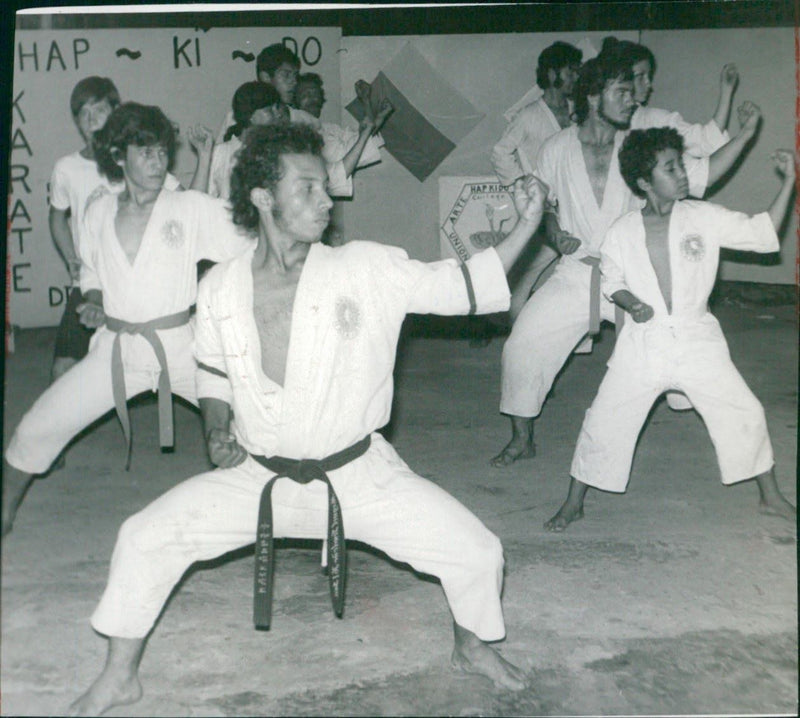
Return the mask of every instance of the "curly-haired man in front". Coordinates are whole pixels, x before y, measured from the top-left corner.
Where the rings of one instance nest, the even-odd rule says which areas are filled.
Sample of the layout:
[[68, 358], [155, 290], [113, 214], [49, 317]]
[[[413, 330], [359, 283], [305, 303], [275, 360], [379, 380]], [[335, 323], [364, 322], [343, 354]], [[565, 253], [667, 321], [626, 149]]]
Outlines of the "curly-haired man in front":
[[500, 596], [504, 557], [499, 540], [466, 508], [439, 487], [415, 474], [377, 431], [389, 421], [396, 347], [404, 317], [411, 311], [451, 315], [504, 310], [510, 299], [505, 274], [540, 222], [544, 199], [544, 187], [532, 177], [518, 183], [515, 194], [520, 220], [504, 242], [473, 257], [463, 266], [453, 260], [426, 263], [409, 259], [404, 249], [360, 240], [335, 248], [320, 243], [331, 209], [320, 135], [301, 125], [271, 125], [249, 131], [232, 175], [231, 199], [235, 223], [258, 234], [257, 244], [238, 258], [213, 268], [204, 278], [198, 294], [196, 348], [199, 396], [209, 457], [218, 468], [180, 484], [123, 524], [112, 559], [108, 586], [92, 619], [93, 628], [109, 637], [109, 657], [102, 674], [72, 708], [77, 715], [94, 714], [141, 697], [138, 667], [145, 640], [172, 589], [190, 565], [256, 542], [254, 622], [259, 629], [270, 626], [272, 537], [323, 539], [326, 544], [331, 596], [338, 616], [344, 609], [345, 538], [362, 541], [440, 580], [455, 621], [453, 663], [462, 670], [482, 674], [505, 688], [522, 689], [525, 676], [487, 643], [505, 638]]

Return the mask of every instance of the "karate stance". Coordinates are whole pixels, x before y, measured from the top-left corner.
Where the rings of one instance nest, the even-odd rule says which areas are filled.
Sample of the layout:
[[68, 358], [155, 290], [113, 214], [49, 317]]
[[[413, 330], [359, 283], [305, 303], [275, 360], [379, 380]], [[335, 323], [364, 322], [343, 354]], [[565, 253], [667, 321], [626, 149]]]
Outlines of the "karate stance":
[[[86, 355], [93, 330], [81, 324], [76, 309], [84, 301], [80, 289], [80, 234], [83, 228], [84, 211], [90, 201], [102, 194], [122, 191], [125, 183], [114, 181], [100, 172], [95, 157], [95, 134], [102, 129], [111, 113], [120, 103], [119, 91], [109, 78], [91, 76], [78, 81], [70, 95], [70, 107], [73, 119], [84, 143], [84, 148], [56, 160], [50, 181], [50, 205], [48, 221], [52, 237], [68, 269], [72, 283], [56, 336], [52, 376], [53, 382]], [[177, 178], [168, 173], [164, 185], [168, 190], [182, 189]], [[198, 170], [202, 170], [204, 155], [199, 151]], [[194, 141], [195, 129], [189, 128], [190, 139]]]
[[[614, 321], [613, 304], [599, 297], [599, 250], [606, 231], [613, 221], [627, 212], [641, 207], [643, 203], [625, 184], [619, 172], [617, 154], [635, 108], [630, 61], [624, 54], [608, 52], [583, 64], [574, 94], [577, 123], [546, 140], [539, 154], [536, 174], [550, 187], [550, 201], [557, 206], [557, 215], [547, 213], [548, 230], [562, 255], [549, 279], [529, 299], [514, 325], [503, 349], [500, 411], [511, 417], [512, 439], [490, 463], [498, 468], [535, 456], [534, 418], [538, 416], [558, 372], [578, 344], [588, 335], [598, 333], [601, 320]], [[755, 133], [760, 116], [757, 106], [745, 102], [740, 113], [741, 132], [708, 158], [685, 157], [691, 195], [700, 196], [731, 167]]]
[[[505, 186], [511, 186], [517, 178], [535, 172], [537, 155], [544, 141], [562, 129], [570, 126], [572, 113], [572, 95], [582, 58], [582, 51], [567, 43], [557, 41], [543, 50], [538, 57], [536, 72], [536, 84], [542, 91], [542, 97], [521, 109], [510, 121], [502, 136], [492, 149], [491, 162], [500, 182]], [[514, 269], [517, 280], [510, 279], [513, 288], [509, 313], [512, 324], [516, 319], [540, 276], [559, 255], [547, 242], [543, 225], [517, 265]]]
[[126, 102], [115, 109], [98, 135], [97, 158], [101, 170], [111, 181], [125, 181], [122, 193], [103, 194], [87, 206], [81, 236], [81, 290], [85, 299], [77, 309], [84, 325], [96, 328], [87, 355], [48, 388], [21, 420], [7, 447], [3, 475], [2, 534], [10, 532], [16, 512], [35, 475], [45, 472], [67, 443], [87, 426], [116, 406], [130, 448], [130, 433], [125, 401], [147, 390], [159, 390], [161, 446], [172, 445], [171, 393], [176, 393], [197, 406], [190, 309], [197, 295], [196, 263], [201, 259], [226, 260], [243, 251], [253, 241], [237, 230], [224, 203], [195, 191], [169, 191], [163, 187], [175, 145], [174, 127], [159, 109]]
[[688, 181], [682, 158], [683, 140], [673, 128], [631, 131], [618, 155], [622, 174], [631, 191], [648, 198], [644, 210], [628, 213], [612, 224], [601, 250], [602, 292], [630, 315], [633, 321], [627, 321], [619, 333], [608, 370], [586, 415], [574, 454], [567, 500], [544, 527], [557, 532], [583, 516], [584, 497], [589, 486], [612, 492], [625, 492], [637, 440], [655, 399], [667, 390], [678, 389], [686, 394], [705, 423], [715, 448], [724, 485], [755, 478], [759, 489], [761, 511], [794, 520], [796, 510], [780, 493], [774, 476], [774, 460], [763, 408], [732, 363], [719, 323], [708, 310], [708, 299], [716, 279], [720, 247], [766, 253], [780, 250], [776, 232], [787, 213], [795, 182], [795, 157], [788, 151], [775, 151], [773, 159], [784, 180], [768, 211], [751, 217], [710, 203], [688, 199]]
[[139, 700], [138, 666], [145, 641], [170, 592], [190, 565], [253, 543], [257, 530], [255, 624], [269, 625], [269, 568], [272, 536], [328, 539], [331, 592], [338, 614], [342, 608], [343, 559], [334, 550], [344, 551], [344, 537], [361, 541], [440, 579], [454, 618], [453, 664], [462, 670], [482, 674], [508, 689], [523, 688], [524, 675], [487, 644], [505, 637], [500, 597], [504, 562], [499, 540], [468, 510], [438, 486], [414, 474], [377, 430], [389, 421], [393, 390], [392, 378], [400, 329], [407, 312], [465, 314], [474, 306], [483, 313], [507, 309], [509, 297], [505, 274], [541, 221], [545, 190], [533, 176], [515, 186], [518, 224], [500, 245], [474, 256], [464, 266], [453, 260], [428, 263], [410, 260], [402, 249], [362, 240], [331, 248], [320, 243], [332, 204], [327, 192], [321, 137], [306, 125], [254, 127], [247, 135], [231, 180], [235, 222], [258, 234], [258, 245], [233, 261], [214, 267], [200, 285], [196, 347], [199, 395], [209, 456], [218, 469], [184, 482], [123, 523], [113, 555], [107, 588], [91, 620], [95, 629], [109, 637], [108, 660], [99, 678], [71, 708], [76, 715], [98, 714], [112, 706]]

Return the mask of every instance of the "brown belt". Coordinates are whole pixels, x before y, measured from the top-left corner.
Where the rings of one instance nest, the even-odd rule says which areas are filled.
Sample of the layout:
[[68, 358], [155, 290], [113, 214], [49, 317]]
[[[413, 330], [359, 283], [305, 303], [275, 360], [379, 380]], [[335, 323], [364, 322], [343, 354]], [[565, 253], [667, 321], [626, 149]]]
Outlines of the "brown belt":
[[357, 443], [341, 451], [319, 460], [303, 459], [290, 459], [278, 456], [268, 457], [252, 454], [253, 459], [276, 474], [265, 485], [261, 493], [255, 550], [254, 609], [254, 625], [259, 629], [269, 628], [271, 614], [274, 561], [273, 530], [271, 491], [275, 481], [280, 478], [289, 478], [304, 485], [315, 479], [325, 482], [328, 488], [328, 518], [327, 551], [330, 593], [335, 614], [341, 618], [343, 613], [346, 565], [345, 537], [340, 504], [327, 472], [340, 468], [361, 456], [369, 449], [371, 439], [369, 435]]
[[[589, 315], [589, 326], [588, 335], [593, 336], [599, 334], [601, 317], [600, 311], [601, 293], [601, 288], [600, 258], [592, 256], [585, 256], [579, 261], [591, 267], [590, 286]], [[615, 323], [617, 331], [621, 329], [624, 319], [624, 310], [615, 304]]]
[[149, 342], [154, 351], [160, 367], [160, 373], [158, 385], [159, 432], [161, 448], [170, 447], [174, 444], [174, 435], [171, 394], [171, 388], [165, 351], [156, 330], [163, 330], [175, 328], [187, 324], [190, 319], [190, 309], [141, 323], [133, 323], [107, 316], [106, 323], [107, 328], [116, 333], [112, 349], [111, 369], [112, 375], [112, 389], [116, 412], [121, 423], [127, 446], [126, 471], [130, 467], [132, 443], [130, 421], [127, 409], [127, 400], [124, 371], [122, 362], [120, 337], [122, 333], [141, 335]]

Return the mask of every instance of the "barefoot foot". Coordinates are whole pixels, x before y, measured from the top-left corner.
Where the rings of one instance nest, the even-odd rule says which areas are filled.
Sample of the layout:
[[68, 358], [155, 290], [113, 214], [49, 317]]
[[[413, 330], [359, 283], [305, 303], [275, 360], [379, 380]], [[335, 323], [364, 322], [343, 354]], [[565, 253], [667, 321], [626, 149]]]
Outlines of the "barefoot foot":
[[451, 658], [451, 665], [456, 669], [469, 674], [481, 675], [490, 679], [497, 687], [515, 691], [525, 688], [526, 683], [524, 671], [507, 661], [493, 648], [465, 629], [456, 626], [456, 643]]
[[563, 532], [569, 524], [584, 517], [583, 506], [575, 507], [565, 503], [553, 517], [544, 524], [545, 529], [552, 532]]
[[781, 495], [778, 495], [766, 500], [761, 500], [759, 504], [759, 512], [765, 515], [779, 517], [794, 522], [796, 519], [796, 508]]
[[105, 670], [86, 692], [69, 706], [67, 716], [100, 716], [113, 707], [130, 704], [139, 700], [142, 695], [142, 688], [136, 675], [130, 676], [122, 676]]
[[503, 468], [509, 466], [518, 460], [535, 458], [536, 452], [536, 448], [534, 442], [521, 438], [513, 438], [500, 453], [491, 459], [490, 465], [495, 468]]

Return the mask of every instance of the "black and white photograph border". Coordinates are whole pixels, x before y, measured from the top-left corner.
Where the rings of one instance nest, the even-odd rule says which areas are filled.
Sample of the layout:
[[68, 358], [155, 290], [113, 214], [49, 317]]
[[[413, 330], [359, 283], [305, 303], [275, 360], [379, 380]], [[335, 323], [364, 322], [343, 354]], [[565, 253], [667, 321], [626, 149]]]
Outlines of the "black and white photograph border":
[[[621, 494], [589, 489], [583, 517], [558, 534], [543, 527], [564, 500], [581, 425], [615, 348], [615, 325], [605, 321], [589, 352], [574, 353], [558, 375], [536, 424], [535, 456], [498, 468], [489, 462], [509, 440], [509, 420], [500, 407], [502, 351], [512, 327], [507, 311], [478, 318], [409, 314], [398, 341], [391, 420], [380, 431], [414, 472], [445, 490], [471, 511], [501, 541], [505, 561], [502, 605], [506, 637], [491, 646], [524, 674], [525, 687], [514, 692], [451, 665], [453, 622], [440, 582], [359, 541], [348, 541], [345, 608], [341, 618], [332, 613], [320, 539], [276, 539], [271, 625], [268, 632], [252, 628], [253, 546], [192, 566], [174, 589], [148, 638], [138, 672], [144, 692], [139, 702], [110, 708], [109, 716], [390, 715], [798, 715], [797, 522], [762, 513], [754, 480], [723, 486], [715, 450], [701, 415], [657, 400], [638, 439], [628, 488]], [[331, 217], [342, 243], [364, 240], [399, 246], [413, 259], [432, 263], [450, 256], [443, 228], [454, 207], [439, 190], [477, 178], [495, 181], [490, 153], [508, 125], [507, 116], [535, 85], [540, 51], [558, 40], [598, 51], [607, 35], [646, 45], [657, 59], [650, 104], [679, 112], [689, 122], [706, 122], [714, 113], [723, 65], [734, 63], [739, 75], [727, 132], [740, 130], [735, 107], [748, 100], [761, 109], [759, 130], [731, 171], [709, 189], [706, 200], [752, 215], [768, 207], [781, 183], [769, 155], [797, 148], [797, 4], [790, 1], [676, 2], [309, 4], [114, 6], [10, 5], [3, 18], [3, 88], [6, 111], [3, 182], [8, 195], [5, 246], [4, 451], [20, 419], [50, 383], [54, 342], [70, 286], [70, 274], [52, 239], [47, 218], [54, 160], [82, 147], [68, 104], [74, 83], [90, 74], [111, 77], [123, 99], [158, 105], [178, 128], [178, 148], [170, 173], [188, 188], [198, 160], [188, 134], [196, 126], [222, 129], [237, 85], [256, 78], [254, 57], [269, 43], [283, 42], [300, 56], [301, 71], [321, 74], [327, 91], [322, 120], [357, 129], [360, 121], [349, 112], [357, 80], [393, 82], [427, 124], [401, 147], [388, 119], [378, 162], [354, 172], [352, 197], [334, 202]], [[120, 423], [113, 410], [73, 438], [51, 470], [35, 478], [2, 545], [0, 573], [0, 716], [64, 715], [103, 669], [108, 641], [89, 624], [107, 581], [111, 555], [121, 523], [180, 482], [211, 468], [199, 410], [177, 398], [174, 403], [175, 448], [158, 450], [158, 400], [149, 391], [128, 403], [134, 443], [129, 471]], [[796, 199], [779, 232], [780, 251], [764, 255], [724, 250], [709, 308], [721, 325], [735, 366], [765, 409], [779, 490], [793, 506], [797, 504], [798, 224]], [[451, 116], [391, 63], [411, 46], [425, 67], [415, 84], [463, 101], [462, 115]], [[409, 168], [408, 148], [425, 148], [434, 130], [442, 136], [440, 162], [423, 177]], [[499, 222], [473, 230], [497, 233]]]

